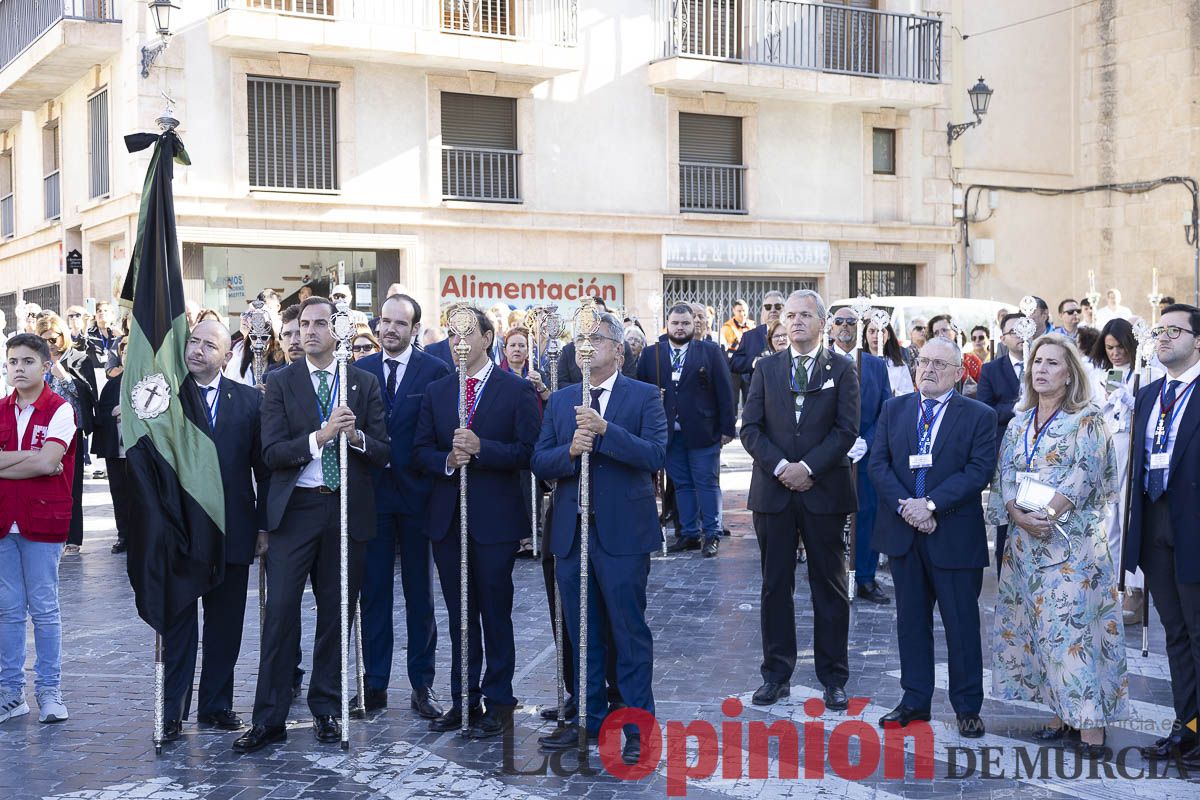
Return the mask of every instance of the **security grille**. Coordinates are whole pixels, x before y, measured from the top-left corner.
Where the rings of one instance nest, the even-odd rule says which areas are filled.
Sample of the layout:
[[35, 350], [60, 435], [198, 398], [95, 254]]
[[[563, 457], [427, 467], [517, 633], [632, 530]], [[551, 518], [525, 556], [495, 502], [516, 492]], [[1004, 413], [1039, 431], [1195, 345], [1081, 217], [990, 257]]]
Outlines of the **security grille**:
[[817, 280], [808, 278], [792, 279], [767, 279], [712, 277], [669, 276], [664, 279], [663, 294], [664, 309], [662, 318], [665, 319], [665, 311], [677, 302], [700, 303], [714, 308], [718, 326], [730, 317], [734, 300], [741, 299], [748, 303], [747, 318], [757, 323], [760, 316], [763, 295], [772, 290], [782, 292], [785, 297], [794, 291], [802, 289], [817, 290]]
[[0, 326], [7, 335], [11, 335], [15, 328], [15, 309], [17, 302], [17, 296], [15, 292], [0, 294], [0, 311], [4, 316], [4, 323]]
[[337, 164], [337, 84], [249, 77], [248, 85], [249, 182], [253, 188], [287, 188], [331, 191], [339, 188]]
[[108, 109], [107, 90], [102, 90], [88, 100], [89, 145], [89, 198], [95, 198], [109, 195], [110, 188]]
[[52, 310], [61, 315], [63, 309], [60, 308], [60, 284], [53, 283], [42, 286], [25, 289], [22, 293], [24, 301], [34, 303], [44, 310]]
[[853, 294], [857, 295], [886, 297], [891, 296], [912, 296], [916, 294], [916, 265], [903, 265], [863, 263], [850, 262], [850, 284]]

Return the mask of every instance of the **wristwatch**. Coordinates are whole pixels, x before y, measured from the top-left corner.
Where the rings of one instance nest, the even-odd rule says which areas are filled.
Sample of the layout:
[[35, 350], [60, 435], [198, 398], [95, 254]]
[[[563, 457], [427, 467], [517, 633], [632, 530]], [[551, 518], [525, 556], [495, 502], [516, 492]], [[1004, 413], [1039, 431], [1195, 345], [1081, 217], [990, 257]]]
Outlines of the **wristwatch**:
[[926, 506], [928, 510], [932, 513], [937, 511], [937, 508], [934, 502], [927, 496], [923, 499], [925, 499]]

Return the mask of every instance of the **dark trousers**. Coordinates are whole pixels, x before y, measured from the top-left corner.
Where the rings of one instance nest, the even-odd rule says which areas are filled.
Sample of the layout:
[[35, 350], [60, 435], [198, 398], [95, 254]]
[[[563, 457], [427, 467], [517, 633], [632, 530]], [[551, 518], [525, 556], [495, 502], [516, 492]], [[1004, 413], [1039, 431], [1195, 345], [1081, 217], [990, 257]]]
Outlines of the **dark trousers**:
[[1007, 525], [998, 525], [996, 528], [995, 553], [996, 557], [996, 568], [997, 578], [999, 578], [1004, 555], [1005, 546], [1007, 537]]
[[[1174, 706], [1177, 721], [1185, 724], [1196, 719], [1200, 708], [1200, 583], [1182, 583], [1177, 579], [1175, 564], [1175, 539], [1169, 511], [1168, 494], [1152, 504], [1148, 497], [1144, 497], [1143, 535], [1139, 562], [1145, 576], [1145, 585], [1164, 627]], [[1196, 735], [1186, 728], [1179, 728], [1184, 736], [1194, 740]]]
[[[513, 591], [512, 574], [519, 543], [515, 541], [495, 544], [483, 544], [468, 538], [468, 607], [467, 611], [469, 704], [476, 707], [481, 696], [486, 698], [490, 707], [514, 707], [517, 701], [512, 691], [515, 671], [515, 644], [512, 621]], [[461, 565], [461, 543], [456, 523], [452, 532], [433, 544], [432, 549], [448, 614], [448, 632], [452, 646], [451, 691], [454, 708], [461, 708], [461, 606], [460, 599]], [[483, 667], [485, 649], [487, 658], [486, 671]]]
[[947, 569], [936, 566], [930, 559], [928, 537], [918, 533], [910, 550], [904, 555], [891, 558], [897, 606], [897, 629], [901, 668], [902, 703], [916, 709], [929, 710], [935, 685], [933, 608], [936, 601], [945, 629], [949, 659], [949, 697], [956, 714], [978, 714], [983, 700], [983, 671], [978, 600], [982, 586], [983, 568]]
[[749, 377], [737, 372], [731, 372], [731, 380], [735, 405], [735, 410], [740, 409], [744, 403], [748, 395], [750, 382]]
[[67, 540], [67, 544], [81, 546], [83, 541], [83, 507], [82, 503], [83, 487], [84, 465], [86, 454], [86, 447], [85, 438], [81, 431], [76, 433], [76, 444], [77, 444], [72, 483], [72, 516]]
[[843, 687], [849, 677], [848, 652], [849, 603], [843, 537], [846, 514], [816, 514], [804, 508], [795, 496], [781, 513], [754, 513], [754, 525], [760, 549], [760, 564], [763, 581], [761, 593], [761, 632], [763, 647], [762, 677], [765, 682], [788, 683], [794, 671], [797, 651], [794, 600], [798, 536], [805, 546], [814, 620], [813, 644], [816, 676], [825, 687]]
[[[654, 713], [652, 688], [653, 666], [653, 646], [652, 635], [645, 619], [646, 591], [650, 562], [649, 554], [612, 555], [602, 549], [597, 538], [589, 537], [588, 630], [587, 676], [588, 696], [580, 708], [581, 720], [586, 707], [586, 726], [590, 735], [597, 735], [609, 708], [609, 694], [606, 688], [606, 670], [610, 651], [615, 651], [615, 676], [620, 695], [628, 706]], [[563, 604], [564, 624], [577, 665], [580, 636], [580, 580], [581, 565], [580, 540], [578, 533], [568, 556], [558, 559], [557, 579]], [[578, 697], [578, 674], [567, 688], [573, 696]]]
[[[240, 650], [247, 598], [249, 565], [226, 564], [224, 581], [202, 596], [204, 614], [202, 663], [197, 712], [202, 715], [232, 709], [234, 672]], [[189, 717], [199, 638], [198, 603], [194, 602], [172, 622], [164, 637], [165, 678], [164, 683], [164, 719], [181, 720]]]
[[393, 513], [379, 513], [377, 517], [377, 536], [367, 543], [361, 603], [365, 683], [372, 689], [386, 689], [389, 683], [394, 649], [393, 618], [395, 567], [398, 546], [404, 599], [407, 640], [406, 663], [411, 688], [433, 687], [437, 634], [433, 602], [431, 567], [431, 547], [420, 517]]
[[[267, 554], [267, 603], [253, 720], [254, 724], [273, 726], [285, 724], [290, 705], [300, 637], [299, 619], [305, 581], [313, 573], [312, 585], [317, 604], [316, 636], [307, 699], [313, 715], [339, 715], [341, 702], [341, 671], [340, 601], [341, 597], [339, 495], [296, 490], [290, 499], [278, 529], [271, 532]], [[356, 601], [363, 568], [365, 543], [350, 539], [348, 557], [349, 598], [352, 609]]]
[[123, 458], [109, 458], [104, 460], [108, 478], [110, 493], [113, 504], [115, 522], [119, 541], [125, 541], [131, 520], [131, 500], [128, 483], [127, 461]]
[[857, 489], [859, 508], [856, 517], [854, 562], [855, 566], [855, 579], [858, 584], [867, 584], [875, 580], [880, 554], [871, 546], [877, 507], [877, 497], [871, 481], [867, 474], [865, 456], [857, 468]]

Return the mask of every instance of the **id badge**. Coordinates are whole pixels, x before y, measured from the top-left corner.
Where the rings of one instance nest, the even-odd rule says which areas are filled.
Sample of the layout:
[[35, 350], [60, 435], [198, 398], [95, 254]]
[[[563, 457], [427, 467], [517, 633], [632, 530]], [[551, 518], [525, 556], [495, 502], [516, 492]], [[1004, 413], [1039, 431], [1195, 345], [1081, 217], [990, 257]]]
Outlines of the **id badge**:
[[672, 382], [676, 383], [680, 382], [682, 373], [680, 369], [680, 371], [672, 371], [671, 378]]
[[1150, 457], [1149, 469], [1156, 470], [1168, 469], [1170, 465], [1170, 453], [1153, 453]]
[[1039, 481], [1039, 472], [1016, 472], [1016, 481], [1018, 484], [1022, 481], [1027, 479], [1031, 481]]
[[925, 469], [933, 467], [932, 453], [924, 454], [910, 455], [909, 460], [910, 470]]

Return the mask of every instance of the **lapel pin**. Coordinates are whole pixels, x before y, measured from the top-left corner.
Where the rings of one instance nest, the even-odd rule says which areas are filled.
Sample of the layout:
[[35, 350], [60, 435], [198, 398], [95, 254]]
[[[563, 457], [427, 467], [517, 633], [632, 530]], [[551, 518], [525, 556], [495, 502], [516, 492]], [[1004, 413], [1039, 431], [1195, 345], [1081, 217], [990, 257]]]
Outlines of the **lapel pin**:
[[352, 385], [351, 387], [351, 391], [356, 391], [357, 387], [357, 385]]

